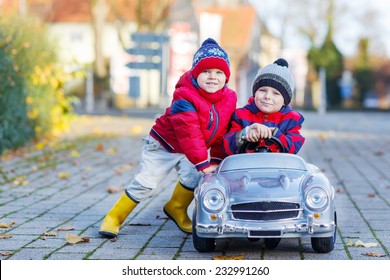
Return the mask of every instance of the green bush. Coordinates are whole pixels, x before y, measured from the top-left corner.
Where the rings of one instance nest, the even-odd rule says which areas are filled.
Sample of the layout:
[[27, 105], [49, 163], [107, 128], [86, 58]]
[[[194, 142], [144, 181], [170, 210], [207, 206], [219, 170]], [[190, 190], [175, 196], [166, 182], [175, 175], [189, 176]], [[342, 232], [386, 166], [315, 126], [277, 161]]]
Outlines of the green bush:
[[19, 17], [1, 17], [0, 22], [0, 50], [2, 54], [0, 58], [0, 63], [3, 73], [0, 77], [1, 88], [0, 93], [1, 100], [0, 105], [1, 113], [7, 118], [0, 118], [0, 154], [6, 149], [16, 148], [35, 138], [43, 138], [57, 133], [67, 127], [69, 120], [72, 115], [72, 109], [69, 97], [65, 96], [63, 89], [64, 83], [69, 77], [60, 67], [56, 51], [57, 47], [49, 37], [44, 25], [38, 21], [31, 19], [23, 19]]
[[25, 102], [26, 96], [26, 89], [22, 78], [14, 71], [12, 59], [6, 55], [4, 51], [0, 48], [0, 155], [5, 149], [9, 149], [21, 146], [28, 140], [34, 137], [34, 131], [32, 123], [27, 117], [27, 107]]

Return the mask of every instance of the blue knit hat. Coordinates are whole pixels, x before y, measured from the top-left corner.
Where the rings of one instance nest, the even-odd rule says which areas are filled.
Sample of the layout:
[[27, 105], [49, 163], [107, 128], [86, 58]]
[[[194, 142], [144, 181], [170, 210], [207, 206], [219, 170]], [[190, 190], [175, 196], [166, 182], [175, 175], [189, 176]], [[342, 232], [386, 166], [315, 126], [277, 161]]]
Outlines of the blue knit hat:
[[284, 58], [279, 58], [272, 64], [268, 65], [263, 68], [257, 73], [256, 77], [253, 82], [252, 90], [253, 96], [259, 88], [263, 86], [269, 86], [274, 88], [278, 90], [282, 95], [284, 99], [285, 105], [287, 105], [291, 102], [295, 89], [295, 85], [294, 78], [291, 72], [288, 67], [288, 63]]
[[230, 76], [230, 62], [227, 54], [218, 44], [214, 39], [208, 37], [202, 44], [198, 51], [194, 54], [192, 67], [191, 72], [194, 78], [196, 79], [200, 73], [207, 69], [220, 69], [225, 73], [226, 77], [226, 84], [229, 80]]

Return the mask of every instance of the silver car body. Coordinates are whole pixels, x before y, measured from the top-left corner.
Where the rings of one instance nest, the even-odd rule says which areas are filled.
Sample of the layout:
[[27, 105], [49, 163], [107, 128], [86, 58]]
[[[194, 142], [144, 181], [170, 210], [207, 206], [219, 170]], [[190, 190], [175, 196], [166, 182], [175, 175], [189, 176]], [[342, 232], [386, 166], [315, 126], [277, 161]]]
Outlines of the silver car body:
[[315, 166], [308, 163], [298, 155], [282, 153], [252, 153], [233, 155], [225, 158], [214, 174], [204, 175], [195, 191], [194, 229], [200, 238], [229, 238], [233, 237], [266, 238], [317, 237], [329, 237], [334, 236], [336, 227], [334, 199], [335, 193], [334, 189], [325, 175]]

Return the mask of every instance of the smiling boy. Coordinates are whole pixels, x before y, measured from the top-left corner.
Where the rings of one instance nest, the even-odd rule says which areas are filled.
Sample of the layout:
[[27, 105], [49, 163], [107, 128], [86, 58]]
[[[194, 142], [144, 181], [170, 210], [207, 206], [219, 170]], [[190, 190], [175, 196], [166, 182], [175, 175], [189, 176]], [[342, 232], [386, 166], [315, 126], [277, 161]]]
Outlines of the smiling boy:
[[303, 116], [299, 113], [293, 110], [290, 104], [292, 98], [295, 90], [295, 85], [294, 78], [288, 67], [288, 62], [281, 57], [272, 64], [266, 66], [258, 72], [253, 82], [252, 90], [253, 96], [249, 98], [247, 105], [236, 110], [232, 117], [231, 126], [230, 130], [224, 137], [224, 150], [228, 155], [238, 153], [245, 140], [249, 142], [257, 142], [261, 139], [271, 138], [273, 136], [279, 139], [285, 148], [286, 152], [297, 154], [306, 139], [300, 133], [301, 126], [304, 120]]

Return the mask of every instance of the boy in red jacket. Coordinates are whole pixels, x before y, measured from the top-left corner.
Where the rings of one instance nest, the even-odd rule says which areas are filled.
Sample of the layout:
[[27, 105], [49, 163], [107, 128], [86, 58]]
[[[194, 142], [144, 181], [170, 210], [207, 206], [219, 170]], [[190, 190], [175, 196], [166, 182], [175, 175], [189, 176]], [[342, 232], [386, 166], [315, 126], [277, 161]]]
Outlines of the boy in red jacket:
[[164, 206], [164, 213], [175, 222], [179, 229], [186, 233], [192, 233], [192, 223], [187, 214], [187, 209], [193, 198], [193, 191], [203, 173], [212, 173], [226, 155], [223, 151], [222, 144], [223, 135], [226, 134], [230, 118], [236, 107], [237, 97], [235, 92], [227, 87], [230, 75], [230, 65], [228, 55], [212, 38], [205, 40], [199, 50], [195, 53], [191, 70], [183, 74], [176, 85], [171, 106], [165, 110], [165, 114], [157, 119], [149, 135], [145, 138], [140, 163], [141, 170], [130, 183], [125, 192], [107, 214], [101, 226], [99, 233], [106, 237], [112, 238], [117, 236], [121, 225], [139, 202], [151, 196], [160, 183], [173, 169], [177, 170], [179, 179], [171, 198]]
[[224, 149], [227, 154], [231, 155], [239, 152], [245, 141], [252, 142], [257, 142], [261, 139], [271, 138], [273, 136], [279, 139], [285, 148], [286, 152], [297, 154], [303, 144], [305, 139], [300, 133], [301, 126], [304, 120], [303, 116], [291, 108], [290, 104], [295, 88], [294, 78], [288, 67], [288, 62], [281, 58], [273, 63], [265, 67], [258, 72], [253, 82], [252, 90], [253, 96], [249, 98], [247, 105], [236, 110], [232, 117], [231, 127], [228, 133], [224, 137]]

